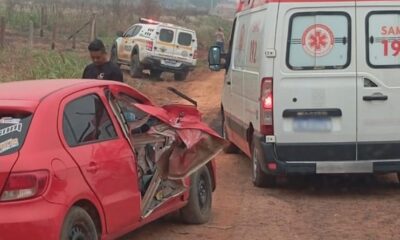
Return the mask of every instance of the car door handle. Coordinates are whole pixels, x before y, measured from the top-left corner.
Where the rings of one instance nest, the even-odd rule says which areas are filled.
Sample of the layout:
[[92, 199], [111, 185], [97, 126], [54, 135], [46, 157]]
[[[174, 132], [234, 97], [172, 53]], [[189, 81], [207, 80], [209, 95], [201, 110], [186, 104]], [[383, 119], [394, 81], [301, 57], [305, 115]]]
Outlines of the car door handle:
[[99, 168], [97, 164], [98, 163], [92, 162], [90, 162], [88, 167], [86, 169], [87, 172], [91, 173], [95, 173], [97, 172]]
[[363, 100], [366, 101], [386, 101], [388, 100], [388, 96], [380, 94], [373, 94], [375, 95], [365, 96], [364, 95]]

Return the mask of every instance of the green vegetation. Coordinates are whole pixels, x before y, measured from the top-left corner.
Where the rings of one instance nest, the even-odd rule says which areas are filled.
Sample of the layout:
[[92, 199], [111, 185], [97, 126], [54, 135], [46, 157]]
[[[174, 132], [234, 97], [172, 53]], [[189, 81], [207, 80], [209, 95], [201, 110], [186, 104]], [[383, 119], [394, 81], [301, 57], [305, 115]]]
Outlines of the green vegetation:
[[67, 52], [62, 53], [53, 51], [43, 50], [15, 49], [7, 48], [0, 52], [0, 81], [11, 81], [29, 79], [47, 79], [70, 78], [80, 78], [84, 67], [88, 61], [75, 53]]
[[35, 63], [31, 70], [31, 79], [46, 79], [69, 78], [81, 78], [83, 69], [87, 63], [87, 60], [74, 53], [70, 52], [63, 52], [65, 53], [50, 51], [34, 51], [33, 54], [33, 59], [35, 59]]

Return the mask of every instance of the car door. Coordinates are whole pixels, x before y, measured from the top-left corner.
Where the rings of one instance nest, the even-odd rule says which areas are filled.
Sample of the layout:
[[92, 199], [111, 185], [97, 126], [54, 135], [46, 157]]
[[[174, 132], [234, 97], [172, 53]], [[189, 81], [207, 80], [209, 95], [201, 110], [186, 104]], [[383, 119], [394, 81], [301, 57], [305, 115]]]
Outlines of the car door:
[[[274, 113], [274, 132], [276, 140], [276, 152], [280, 160], [293, 162], [324, 161], [341, 161], [356, 160], [356, 134], [357, 110], [356, 106], [357, 92], [356, 82], [355, 5], [355, 1], [347, 1], [343, 2], [322, 2], [317, 8], [314, 3], [305, 3], [301, 7], [294, 4], [280, 4], [276, 40], [277, 56], [273, 79]], [[318, 163], [316, 172], [320, 173]]]
[[98, 198], [103, 207], [107, 224], [107, 228], [110, 233], [116, 232], [126, 227], [135, 223], [139, 220], [140, 212], [140, 202], [141, 196], [138, 187], [137, 175], [135, 157], [129, 144], [126, 140], [112, 115], [101, 88], [87, 90], [71, 95], [63, 100], [60, 110], [60, 125], [59, 130], [67, 150], [80, 168], [83, 175], [91, 188]]
[[400, 81], [399, 77], [400, 67], [400, 1], [375, 2], [363, 1], [357, 1], [357, 50], [358, 54], [357, 65], [357, 71], [358, 105], [357, 114], [358, 124], [357, 128], [358, 146], [358, 160], [381, 160], [400, 159], [400, 109], [399, 105], [400, 101]]

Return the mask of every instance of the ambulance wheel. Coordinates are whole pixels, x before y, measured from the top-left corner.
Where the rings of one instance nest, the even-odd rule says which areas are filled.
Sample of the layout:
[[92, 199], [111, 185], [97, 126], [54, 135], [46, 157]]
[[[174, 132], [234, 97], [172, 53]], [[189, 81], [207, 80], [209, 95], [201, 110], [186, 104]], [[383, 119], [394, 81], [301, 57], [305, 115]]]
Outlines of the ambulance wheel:
[[189, 72], [186, 71], [186, 72], [175, 73], [174, 75], [174, 79], [177, 81], [182, 81], [186, 80], [187, 76], [188, 76]]
[[271, 188], [275, 187], [277, 182], [276, 180], [276, 176], [268, 174], [265, 173], [261, 168], [259, 160], [259, 152], [256, 147], [253, 147], [252, 154], [252, 166], [253, 164], [252, 173], [252, 181], [254, 185], [254, 186], [262, 188]]
[[227, 144], [224, 146], [223, 150], [225, 153], [232, 154], [238, 153], [239, 151], [238, 147], [232, 143], [229, 139], [227, 131], [225, 121], [225, 117], [223, 112], [222, 115], [222, 137], [226, 140]]
[[136, 54], [132, 56], [130, 67], [130, 73], [131, 77], [138, 78], [140, 78], [142, 75], [142, 67], [140, 63], [139, 54]]

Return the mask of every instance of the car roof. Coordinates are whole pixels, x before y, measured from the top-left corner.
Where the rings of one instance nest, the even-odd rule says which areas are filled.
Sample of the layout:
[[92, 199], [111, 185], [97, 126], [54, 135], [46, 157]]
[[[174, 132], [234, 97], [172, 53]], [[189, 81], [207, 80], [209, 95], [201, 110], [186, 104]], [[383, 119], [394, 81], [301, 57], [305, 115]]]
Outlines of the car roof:
[[40, 101], [46, 97], [54, 93], [62, 91], [67, 91], [72, 88], [79, 85], [80, 88], [86, 88], [104, 85], [111, 83], [108, 81], [88, 80], [68, 79], [63, 79], [61, 80], [41, 80], [19, 81], [9, 82], [0, 84], [0, 100], [17, 100], [36, 101]]

